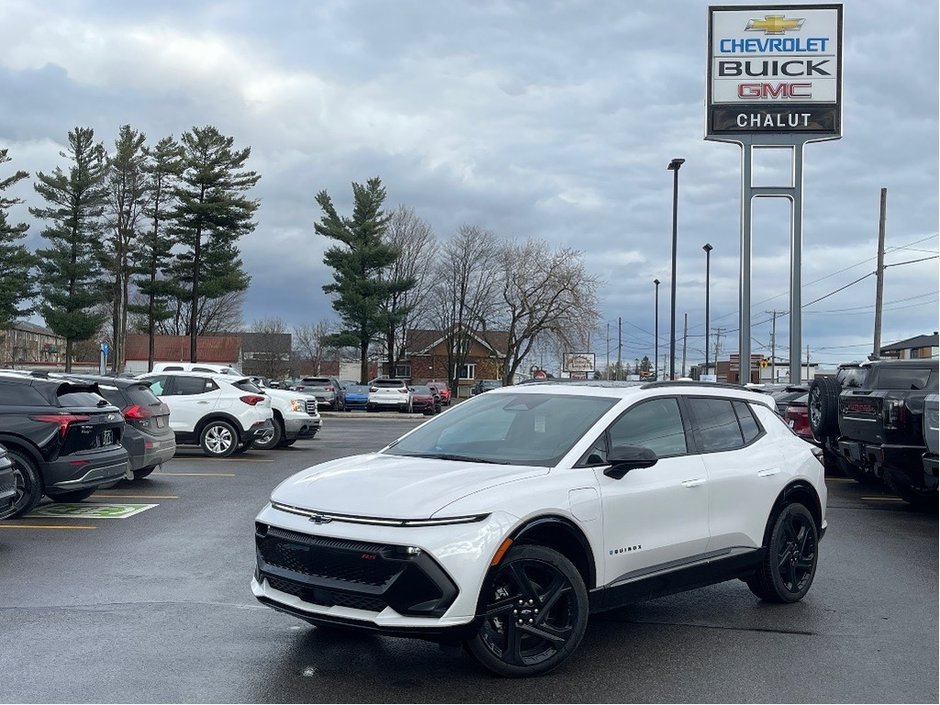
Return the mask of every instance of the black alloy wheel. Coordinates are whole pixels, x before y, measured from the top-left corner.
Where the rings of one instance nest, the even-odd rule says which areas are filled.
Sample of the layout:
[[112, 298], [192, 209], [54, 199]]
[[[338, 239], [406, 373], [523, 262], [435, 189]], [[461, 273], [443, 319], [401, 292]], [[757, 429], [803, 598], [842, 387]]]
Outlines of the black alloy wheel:
[[542, 546], [524, 545], [512, 547], [482, 592], [480, 613], [484, 616], [478, 633], [465, 643], [466, 650], [482, 665], [500, 676], [528, 676], [548, 672], [562, 663], [575, 649], [583, 637], [588, 621], [588, 595], [581, 575], [570, 561], [558, 552]]
[[785, 506], [776, 517], [767, 547], [766, 555], [759, 568], [747, 583], [753, 594], [766, 601], [784, 603], [796, 602], [803, 598], [811, 586], [816, 570], [818, 558], [818, 534], [815, 521], [807, 508], [800, 503], [792, 503]]
[[25, 515], [38, 505], [42, 497], [43, 491], [41, 478], [34, 462], [23, 453], [12, 449], [8, 449], [8, 456], [13, 464], [14, 488], [15, 492], [12, 513], [6, 518], [15, 518]]

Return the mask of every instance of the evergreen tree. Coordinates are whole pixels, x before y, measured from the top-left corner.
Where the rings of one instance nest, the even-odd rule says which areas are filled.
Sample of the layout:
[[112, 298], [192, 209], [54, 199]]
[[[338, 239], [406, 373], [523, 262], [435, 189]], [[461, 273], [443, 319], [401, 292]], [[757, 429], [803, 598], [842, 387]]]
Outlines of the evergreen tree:
[[243, 194], [258, 182], [260, 175], [243, 168], [250, 155], [250, 148], [233, 150], [233, 138], [223, 136], [215, 127], [207, 126], [182, 134], [181, 141], [183, 152], [183, 168], [178, 186], [175, 191], [177, 201], [173, 210], [174, 232], [184, 249], [177, 257], [177, 271], [181, 288], [189, 302], [189, 322], [186, 333], [190, 336], [190, 359], [196, 363], [196, 338], [198, 334], [199, 312], [208, 299], [216, 299], [247, 288], [249, 279], [238, 256], [237, 242], [240, 237], [253, 231], [255, 227], [252, 217], [258, 206], [257, 201], [246, 198]]
[[413, 278], [390, 278], [384, 270], [398, 258], [401, 251], [384, 238], [390, 218], [382, 209], [386, 194], [378, 177], [370, 179], [365, 185], [353, 183], [354, 206], [351, 218], [341, 217], [337, 212], [327, 191], [322, 191], [315, 197], [323, 212], [320, 222], [314, 225], [316, 233], [341, 243], [326, 249], [323, 262], [333, 269], [334, 282], [323, 287], [325, 293], [334, 295], [332, 306], [340, 316], [343, 330], [330, 341], [337, 346], [354, 345], [359, 347], [361, 363], [360, 380], [368, 379], [368, 348], [373, 339], [383, 331], [388, 321], [382, 306], [393, 293], [406, 290], [414, 285]]
[[147, 176], [145, 172], [144, 134], [133, 129], [128, 125], [123, 125], [115, 142], [115, 154], [108, 159], [108, 204], [107, 216], [110, 233], [105, 239], [105, 264], [112, 274], [111, 290], [112, 310], [112, 372], [119, 372], [124, 359], [127, 327], [129, 284], [132, 273], [131, 255], [137, 243], [147, 192]]
[[[26, 171], [17, 171], [11, 176], [0, 180], [0, 333], [9, 329], [17, 319], [32, 312], [32, 307], [27, 304], [35, 294], [33, 270], [37, 261], [21, 242], [29, 226], [25, 223], [13, 224], [8, 221], [8, 210], [14, 205], [21, 203], [21, 199], [9, 198], [3, 195], [4, 191], [28, 176]], [[0, 165], [10, 161], [7, 149], [0, 149]]]
[[144, 329], [148, 336], [148, 370], [153, 368], [155, 353], [155, 341], [156, 329], [160, 322], [173, 318], [173, 309], [168, 302], [179, 295], [179, 288], [170, 275], [172, 260], [171, 252], [175, 241], [168, 229], [167, 219], [175, 201], [174, 192], [182, 167], [182, 147], [171, 136], [160, 140], [153, 149], [143, 148], [146, 159], [144, 170], [147, 176], [147, 199], [144, 209], [144, 216], [148, 222], [148, 227], [141, 235], [134, 249], [132, 274], [137, 275], [132, 281], [144, 302], [128, 306], [131, 312], [143, 316], [145, 321]]
[[67, 175], [59, 166], [50, 174], [38, 173], [34, 188], [46, 203], [46, 207], [29, 209], [33, 216], [48, 223], [40, 235], [49, 242], [49, 248], [38, 250], [40, 278], [40, 311], [49, 328], [66, 340], [66, 372], [71, 371], [73, 342], [92, 339], [107, 317], [99, 311], [104, 285], [100, 272], [102, 223], [101, 218], [107, 201], [106, 154], [103, 144], [94, 142], [94, 130], [76, 127], [68, 133], [69, 149], [59, 154], [71, 162]]

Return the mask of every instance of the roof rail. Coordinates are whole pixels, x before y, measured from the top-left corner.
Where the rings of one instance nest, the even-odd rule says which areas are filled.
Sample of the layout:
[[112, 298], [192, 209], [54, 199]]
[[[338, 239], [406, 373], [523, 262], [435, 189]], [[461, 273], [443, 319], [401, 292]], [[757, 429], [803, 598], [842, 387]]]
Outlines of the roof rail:
[[650, 382], [643, 385], [642, 389], [654, 389], [666, 387], [697, 387], [727, 389], [734, 389], [738, 391], [751, 391], [759, 394], [761, 392], [757, 390], [748, 388], [744, 385], [718, 382], [705, 382], [693, 380], [678, 380], [674, 381], [668, 380], [662, 381]]

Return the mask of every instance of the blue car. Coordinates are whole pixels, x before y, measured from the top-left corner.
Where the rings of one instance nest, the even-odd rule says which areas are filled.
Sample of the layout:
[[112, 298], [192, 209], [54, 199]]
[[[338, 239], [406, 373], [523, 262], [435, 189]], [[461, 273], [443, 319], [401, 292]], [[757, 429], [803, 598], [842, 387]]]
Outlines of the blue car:
[[355, 385], [346, 386], [346, 409], [357, 409], [366, 410], [369, 396], [369, 385]]

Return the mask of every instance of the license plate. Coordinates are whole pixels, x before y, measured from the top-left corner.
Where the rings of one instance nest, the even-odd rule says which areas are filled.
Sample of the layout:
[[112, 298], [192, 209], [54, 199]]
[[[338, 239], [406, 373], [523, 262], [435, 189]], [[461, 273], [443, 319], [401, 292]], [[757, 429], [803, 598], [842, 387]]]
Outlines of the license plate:
[[159, 416], [157, 417], [156, 418], [156, 424], [157, 428], [161, 428], [165, 427], [166, 423], [165, 417]]
[[102, 433], [102, 446], [112, 445], [114, 441], [114, 435], [113, 430], [104, 430]]

